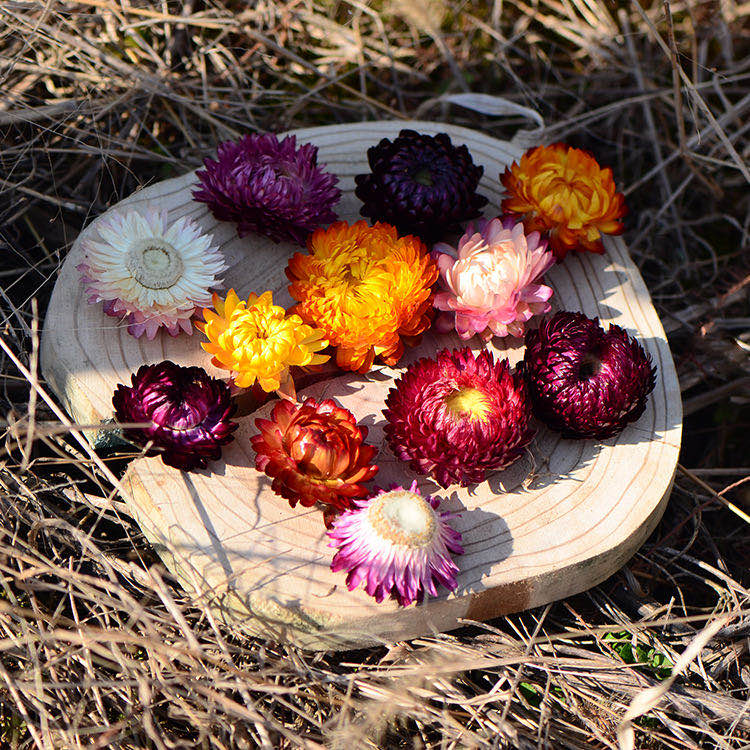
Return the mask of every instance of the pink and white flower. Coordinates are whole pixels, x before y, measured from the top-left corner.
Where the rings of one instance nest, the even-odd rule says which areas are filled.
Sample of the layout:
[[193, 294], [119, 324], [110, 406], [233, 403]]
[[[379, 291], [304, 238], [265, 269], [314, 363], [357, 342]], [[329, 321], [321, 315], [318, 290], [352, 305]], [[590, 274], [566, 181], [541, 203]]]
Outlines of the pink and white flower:
[[192, 333], [191, 319], [198, 309], [212, 305], [211, 290], [221, 286], [219, 275], [227, 267], [218, 249], [212, 246], [212, 241], [191, 218], [183, 217], [169, 225], [166, 212], [148, 208], [141, 212], [134, 210], [116, 210], [99, 220], [95, 227], [99, 239], [88, 237], [83, 240], [84, 260], [78, 266], [91, 304], [103, 302], [104, 313], [127, 321], [129, 333], [137, 338], [144, 334], [152, 340], [163, 326], [173, 337], [181, 331]]
[[364, 582], [366, 592], [380, 602], [391, 593], [402, 607], [422, 600], [425, 593], [437, 596], [436, 584], [441, 584], [451, 591], [456, 589], [458, 568], [451, 557], [451, 553], [462, 554], [461, 535], [447, 523], [456, 513], [436, 511], [440, 502], [437, 498], [421, 496], [415, 480], [409, 489], [394, 485], [389, 491], [383, 490], [368, 500], [354, 500], [354, 509], [346, 511], [335, 519], [328, 533], [332, 540], [329, 546], [338, 548], [331, 565], [333, 571], [347, 571], [347, 587], [351, 592]]
[[478, 333], [485, 341], [495, 336], [523, 336], [525, 325], [533, 316], [548, 312], [551, 308], [548, 301], [554, 292], [550, 287], [539, 283], [542, 276], [554, 264], [554, 257], [536, 231], [526, 234], [522, 223], [510, 218], [478, 221], [476, 231], [471, 224], [455, 249], [444, 243], [436, 243], [432, 253], [438, 265], [444, 290], [435, 295], [434, 306], [443, 312], [437, 319], [438, 330], [445, 333], [454, 328], [462, 339], [468, 339]]

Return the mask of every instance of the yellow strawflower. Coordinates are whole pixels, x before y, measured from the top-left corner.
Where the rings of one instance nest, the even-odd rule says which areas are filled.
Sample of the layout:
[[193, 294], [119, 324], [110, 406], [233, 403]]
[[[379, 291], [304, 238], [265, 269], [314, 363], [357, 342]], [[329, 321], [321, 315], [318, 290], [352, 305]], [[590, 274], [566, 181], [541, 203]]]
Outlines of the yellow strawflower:
[[215, 366], [231, 371], [238, 387], [250, 387], [257, 381], [266, 392], [277, 390], [289, 380], [289, 367], [322, 364], [328, 360], [329, 356], [316, 353], [329, 345], [322, 332], [306, 324], [296, 314], [288, 315], [282, 307], [273, 304], [271, 290], [259, 295], [251, 294], [246, 302], [240, 300], [232, 288], [224, 301], [217, 294], [213, 295], [214, 310], [206, 309], [202, 312], [205, 322], [198, 322], [197, 326], [209, 340], [200, 345], [213, 356], [212, 362]]

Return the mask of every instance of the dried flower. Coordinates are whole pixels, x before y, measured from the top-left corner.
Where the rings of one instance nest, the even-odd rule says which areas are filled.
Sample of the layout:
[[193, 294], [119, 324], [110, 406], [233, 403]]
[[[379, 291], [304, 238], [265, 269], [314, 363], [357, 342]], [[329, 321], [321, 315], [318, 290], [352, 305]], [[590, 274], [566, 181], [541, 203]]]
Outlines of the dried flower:
[[592, 155], [582, 150], [558, 143], [531, 149], [504, 171], [501, 180], [507, 192], [502, 202], [503, 211], [515, 214], [522, 218], [527, 231], [549, 232], [550, 248], [558, 260], [562, 260], [570, 250], [603, 253], [602, 234], [621, 234], [625, 226], [620, 220], [626, 213], [623, 194], [617, 193], [611, 168], [602, 169]]
[[317, 166], [318, 147], [311, 144], [296, 146], [296, 137], [292, 135], [280, 140], [273, 134], [250, 134], [236, 142], [227, 141], [219, 145], [216, 160], [204, 159], [205, 170], [196, 173], [201, 185], [193, 192], [194, 199], [208, 204], [217, 220], [236, 222], [239, 237], [255, 232], [265, 235], [278, 242], [287, 238], [303, 245], [308, 234], [318, 227], [336, 219], [333, 208], [340, 198], [341, 191], [335, 186], [339, 178]]
[[460, 350], [438, 352], [435, 359], [424, 358], [411, 365], [389, 392], [384, 413], [386, 419], [385, 434], [392, 451], [400, 460], [409, 461], [412, 470], [432, 476], [443, 488], [454, 483], [466, 485], [483, 481], [489, 471], [504, 468], [519, 457], [534, 434], [529, 425], [531, 414], [526, 387], [521, 376], [511, 374], [507, 359], [496, 362], [487, 350], [476, 356], [469, 348]]
[[399, 238], [395, 228], [387, 224], [377, 224], [371, 228], [364, 220], [351, 225], [339, 221], [327, 229], [317, 230], [308, 240], [309, 254], [296, 253], [289, 262], [287, 274], [291, 282], [289, 292], [299, 303], [292, 309], [307, 322], [323, 330], [330, 343], [337, 348], [338, 367], [363, 373], [368, 371], [377, 355], [390, 366], [400, 359], [404, 346], [402, 336], [412, 340], [430, 325], [432, 310], [430, 286], [436, 281], [438, 272], [423, 243], [413, 236]]
[[596, 319], [591, 319], [580, 313], [559, 312], [542, 323], [539, 329], [527, 332], [524, 366], [535, 415], [543, 422], [566, 437], [606, 438], [617, 434], [629, 423], [638, 419], [644, 411], [648, 394], [654, 389], [656, 369], [639, 343], [618, 326], [612, 323], [606, 333]]
[[512, 219], [495, 218], [490, 221], [479, 221], [477, 230], [471, 224], [459, 242], [457, 250], [444, 243], [437, 243], [432, 251], [441, 274], [442, 285], [446, 290], [435, 294], [434, 306], [444, 312], [437, 320], [438, 329], [446, 332], [455, 328], [461, 338], [466, 339], [478, 333], [485, 341], [495, 336], [523, 336], [525, 323], [533, 316], [550, 311], [549, 299], [554, 291], [538, 281], [554, 262], [554, 256], [547, 249], [547, 241], [540, 241], [538, 231], [525, 235], [523, 224]]
[[185, 216], [169, 225], [166, 213], [149, 208], [142, 213], [134, 210], [113, 210], [95, 224], [100, 240], [86, 238], [82, 240], [84, 259], [78, 266], [91, 303], [103, 302], [105, 314], [127, 320], [129, 333], [138, 338], [145, 333], [152, 340], [160, 327], [164, 327], [174, 337], [182, 330], [192, 334], [191, 318], [199, 308], [209, 303], [212, 289], [221, 285], [218, 275], [227, 268], [217, 248], [212, 246], [210, 237], [203, 234], [197, 224]]
[[421, 495], [415, 481], [408, 490], [395, 485], [388, 491], [383, 490], [367, 501], [354, 501], [355, 509], [346, 511], [336, 519], [328, 533], [332, 540], [330, 546], [338, 548], [331, 565], [333, 572], [346, 570], [348, 590], [355, 590], [364, 580], [366, 592], [380, 602], [391, 593], [402, 607], [422, 600], [425, 594], [437, 596], [437, 585], [442, 585], [450, 591], [456, 590], [458, 569], [450, 554], [462, 554], [461, 537], [447, 522], [457, 514], [448, 512], [438, 512], [439, 499]]
[[235, 405], [230, 399], [230, 388], [222, 381], [211, 377], [200, 367], [182, 367], [168, 360], [157, 364], [143, 365], [131, 378], [131, 387], [119, 383], [112, 398], [116, 420], [120, 423], [131, 424], [148, 423], [149, 426], [124, 428], [124, 435], [139, 446], [149, 446], [146, 455], [160, 455], [165, 464], [181, 470], [205, 468], [208, 461], [217, 460], [221, 453], [221, 447], [234, 439], [231, 433], [239, 426], [230, 420], [235, 411]]
[[232, 288], [224, 301], [214, 294], [213, 301], [215, 311], [207, 309], [203, 311], [204, 322], [197, 322], [196, 327], [203, 331], [209, 341], [200, 345], [213, 356], [212, 362], [215, 366], [231, 371], [236, 385], [241, 388], [249, 388], [257, 381], [266, 392], [277, 390], [289, 379], [289, 367], [322, 364], [328, 360], [328, 356], [316, 353], [328, 346], [321, 332], [304, 324], [298, 315], [288, 315], [282, 307], [273, 305], [271, 291], [266, 291], [260, 297], [251, 293], [246, 303], [240, 300]]
[[367, 150], [371, 173], [357, 175], [355, 194], [363, 203], [360, 213], [374, 221], [383, 221], [395, 225], [401, 234], [415, 234], [430, 242], [459, 227], [461, 223], [479, 216], [481, 207], [487, 203], [487, 198], [475, 193], [484, 167], [475, 165], [466, 146], [455, 147], [446, 133], [431, 136], [404, 129], [393, 142], [386, 138]]
[[370, 463], [377, 449], [364, 443], [368, 432], [366, 427], [358, 427], [354, 415], [331, 400], [325, 400], [319, 403], [312, 398], [307, 398], [302, 404], [295, 404], [286, 400], [279, 401], [274, 408], [270, 419], [258, 419], [255, 424], [261, 432], [250, 440], [256, 453], [256, 468], [273, 479], [272, 488], [278, 495], [287, 499], [292, 507], [299, 503], [306, 508], [320, 502], [340, 511], [351, 506], [353, 499], [366, 497], [368, 492], [364, 485], [377, 473], [378, 467]]

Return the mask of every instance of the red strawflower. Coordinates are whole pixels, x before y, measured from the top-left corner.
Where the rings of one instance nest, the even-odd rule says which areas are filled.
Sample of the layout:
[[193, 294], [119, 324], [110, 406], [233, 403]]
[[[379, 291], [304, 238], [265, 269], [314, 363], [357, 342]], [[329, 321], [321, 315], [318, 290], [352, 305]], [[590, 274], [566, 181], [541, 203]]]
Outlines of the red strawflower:
[[385, 432], [389, 445], [397, 457], [405, 461], [417, 472], [430, 475], [443, 487], [456, 483], [466, 485], [483, 481], [489, 471], [505, 468], [522, 454], [534, 433], [529, 425], [531, 414], [526, 387], [521, 376], [512, 374], [507, 359], [496, 362], [490, 353], [485, 350], [477, 356], [468, 348], [460, 350], [438, 352], [435, 359], [424, 358], [411, 365], [389, 392], [384, 413], [387, 421]]
[[640, 344], [619, 326], [612, 324], [606, 333], [597, 320], [575, 312], [558, 312], [540, 325], [539, 329], [526, 332], [524, 368], [535, 415], [549, 427], [571, 438], [608, 438], [618, 433], [628, 424], [638, 419], [644, 412], [648, 394], [654, 389], [656, 369]]
[[272, 488], [278, 495], [287, 499], [293, 508], [298, 502], [305, 508], [320, 502], [340, 511], [351, 507], [354, 499], [367, 497], [368, 491], [364, 484], [377, 473], [378, 467], [370, 463], [376, 452], [375, 448], [364, 443], [368, 431], [366, 427], [359, 427], [351, 412], [338, 406], [330, 399], [318, 403], [314, 398], [308, 398], [300, 404], [281, 399], [273, 409], [270, 419], [258, 419], [255, 424], [261, 432], [250, 439], [256, 454], [256, 468], [273, 479]]

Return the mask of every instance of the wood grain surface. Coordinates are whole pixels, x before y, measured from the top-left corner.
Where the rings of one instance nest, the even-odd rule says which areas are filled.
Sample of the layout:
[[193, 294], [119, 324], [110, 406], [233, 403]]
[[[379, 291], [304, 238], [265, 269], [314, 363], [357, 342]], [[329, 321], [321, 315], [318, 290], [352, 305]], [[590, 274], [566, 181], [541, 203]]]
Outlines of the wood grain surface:
[[[675, 472], [681, 437], [681, 400], [672, 359], [658, 318], [646, 288], [621, 239], [606, 238], [606, 255], [569, 257], [546, 275], [555, 292], [554, 306], [615, 322], [638, 336], [658, 367], [657, 384], [643, 417], [616, 437], [603, 441], [570, 441], [541, 428], [526, 456], [477, 487], [441, 489], [427, 478], [420, 479], [421, 490], [443, 497], [443, 508], [462, 511], [454, 526], [462, 533], [466, 553], [457, 560], [461, 569], [457, 592], [401, 609], [392, 600], [377, 604], [361, 590], [347, 592], [343, 574], [333, 574], [321, 512], [313, 509], [293, 509], [270, 490], [270, 481], [256, 471], [249, 439], [255, 433], [254, 418], [268, 414], [271, 404], [242, 419], [234, 441], [208, 470], [184, 474], [153, 458], [136, 458], [123, 481], [123, 498], [168, 567], [189, 591], [210, 605], [217, 616], [245, 632], [314, 649], [342, 648], [386, 642], [449, 630], [468, 620], [481, 620], [539, 605], [585, 590], [614, 573], [640, 547], [662, 514]], [[43, 375], [77, 423], [90, 426], [112, 417], [111, 394], [139, 365], [169, 359], [182, 364], [198, 364], [221, 377], [199, 345], [201, 334], [134, 339], [118, 321], [104, 315], [100, 305], [88, 305], [76, 266], [83, 258], [79, 237], [61, 269], [45, 322], [41, 351]], [[192, 202], [193, 173], [144, 188], [117, 205], [137, 208], [152, 203], [168, 209], [171, 220], [189, 214], [219, 243], [230, 267], [224, 281], [241, 295], [272, 289], [276, 303], [291, 305], [283, 269], [296, 247], [255, 237], [238, 238], [233, 225], [216, 221], [204, 205]], [[353, 196], [354, 174], [367, 171], [366, 149], [383, 137], [395, 137], [404, 122], [373, 122], [296, 131], [299, 140], [318, 144], [320, 162], [339, 175], [343, 195], [338, 214], [349, 221], [359, 218], [359, 201]], [[366, 376], [343, 374], [302, 392], [334, 398], [371, 429], [369, 441], [383, 447], [383, 401], [395, 375], [412, 360], [461, 343], [456, 337], [428, 335], [394, 370], [378, 368]], [[408, 126], [426, 133], [448, 132], [455, 144], [465, 143], [485, 171], [479, 190], [491, 199], [485, 215], [497, 215], [501, 191], [498, 174], [521, 153], [512, 145], [468, 129], [416, 121]], [[410, 483], [412, 472], [381, 447], [375, 484]], [[495, 352], [516, 362], [522, 352], [518, 342], [499, 342]], [[95, 429], [89, 433], [95, 442], [107, 433]], [[80, 236], [97, 231], [95, 220]]]

